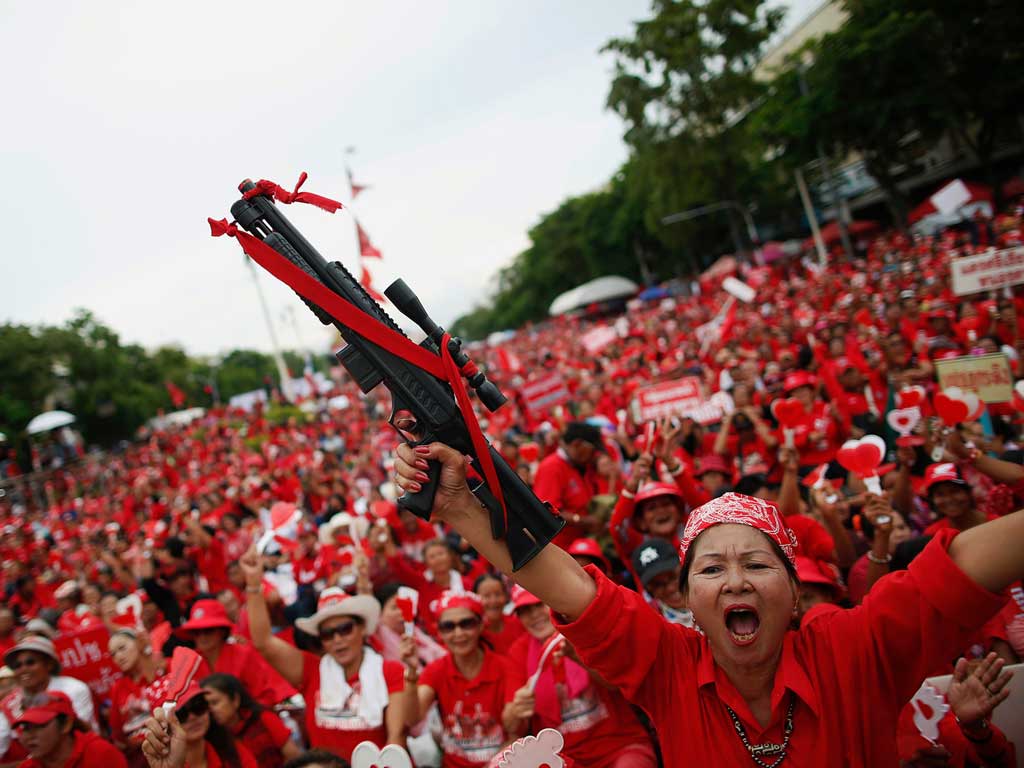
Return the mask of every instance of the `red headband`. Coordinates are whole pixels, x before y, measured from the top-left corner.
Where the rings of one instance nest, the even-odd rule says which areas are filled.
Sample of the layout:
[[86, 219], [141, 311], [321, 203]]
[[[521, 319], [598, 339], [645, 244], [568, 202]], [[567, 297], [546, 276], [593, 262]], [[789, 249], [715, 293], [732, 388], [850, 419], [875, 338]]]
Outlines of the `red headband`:
[[775, 505], [762, 499], [735, 493], [726, 493], [692, 511], [687, 520], [680, 546], [680, 559], [685, 561], [687, 551], [697, 537], [707, 529], [719, 524], [741, 524], [751, 526], [762, 532], [778, 544], [791, 563], [795, 564], [796, 535], [787, 527], [783, 518]]

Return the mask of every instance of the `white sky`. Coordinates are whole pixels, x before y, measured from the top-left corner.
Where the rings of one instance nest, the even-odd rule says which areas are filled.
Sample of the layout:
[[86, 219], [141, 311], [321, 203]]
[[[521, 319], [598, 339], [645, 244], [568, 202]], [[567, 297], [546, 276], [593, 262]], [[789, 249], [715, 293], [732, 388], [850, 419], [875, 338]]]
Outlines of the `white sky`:
[[[302, 169], [311, 175], [304, 188], [348, 202], [344, 148], [353, 145], [355, 181], [372, 185], [353, 206], [385, 260], [371, 265], [379, 289], [401, 275], [443, 325], [484, 297], [494, 273], [528, 245], [527, 230], [565, 198], [602, 185], [626, 157], [619, 118], [604, 109], [613, 61], [597, 51], [611, 37], [629, 35], [632, 21], [649, 16], [648, 0], [586, 0], [494, 2], [195, 2], [153, 3], [0, 1], [0, 56], [6, 117], [0, 120], [0, 321], [58, 324], [84, 306], [128, 340], [151, 347], [176, 342], [192, 353], [209, 354], [237, 347], [270, 348], [250, 274], [235, 241], [209, 238], [206, 216], [225, 217], [242, 177], [269, 178], [290, 189]], [[356, 268], [356, 247], [351, 217], [294, 205], [285, 210], [324, 255]], [[288, 289], [260, 275], [283, 347], [300, 346], [294, 326], [282, 318], [294, 306], [303, 344], [322, 346], [328, 335]], [[794, 0], [789, 27], [820, 1]]]

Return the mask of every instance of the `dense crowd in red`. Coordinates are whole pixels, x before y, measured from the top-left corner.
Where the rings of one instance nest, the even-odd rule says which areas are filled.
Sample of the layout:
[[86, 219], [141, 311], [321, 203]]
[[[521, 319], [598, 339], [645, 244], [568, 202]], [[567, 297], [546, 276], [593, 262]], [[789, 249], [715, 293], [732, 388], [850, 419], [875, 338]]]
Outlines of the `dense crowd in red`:
[[[264, 410], [211, 409], [188, 425], [145, 432], [124, 452], [82, 459], [42, 478], [28, 474], [0, 499], [3, 605], [0, 610], [4, 697], [0, 702], [0, 765], [142, 765], [149, 713], [166, 700], [169, 663], [175, 646], [194, 647], [203, 659], [197, 682], [173, 704], [188, 742], [187, 765], [329, 765], [323, 749], [347, 759], [359, 741], [407, 744], [420, 765], [487, 765], [511, 739], [547, 726], [563, 732], [567, 760], [587, 768], [656, 766], [661, 761], [658, 739], [643, 708], [582, 663], [539, 600], [496, 573], [459, 535], [397, 509], [387, 392], [363, 394], [343, 377], [306, 415], [271, 420]], [[981, 418], [944, 431], [933, 417], [937, 360], [977, 354], [1005, 354], [1015, 378], [1024, 349], [1024, 296], [1017, 291], [960, 298], [950, 290], [949, 259], [1024, 243], [1020, 211], [931, 238], [891, 232], [862, 243], [861, 258], [822, 270], [808, 260], [738, 267], [734, 273], [758, 292], [750, 305], [730, 300], [718, 276], [694, 285], [690, 295], [632, 303], [624, 314], [561, 317], [519, 330], [496, 346], [475, 349], [496, 382], [509, 394], [541, 376], [557, 374], [567, 394], [557, 405], [531, 409], [522, 396], [495, 413], [479, 413], [484, 431], [518, 473], [567, 520], [556, 543], [612, 580], [637, 588], [651, 612], [648, 622], [693, 623], [680, 587], [679, 539], [689, 511], [731, 489], [771, 501], [797, 535], [796, 569], [801, 583], [798, 623], [858, 605], [894, 569], [907, 567], [927, 538], [969, 528], [1022, 507], [1024, 488], [1019, 413], [1013, 402], [989, 404]], [[952, 695], [939, 749], [917, 736], [908, 707], [900, 723], [900, 758], [919, 761], [941, 748], [949, 765], [989, 765], [1012, 749], [995, 727], [983, 738], [956, 719], [958, 703]], [[650, 426], [637, 420], [631, 403], [646, 384], [699, 377], [705, 398], [724, 392], [724, 416], [712, 424], [677, 415]], [[993, 651], [1010, 664], [1024, 656], [1024, 594], [1018, 584], [1002, 612], [974, 635], [962, 654], [977, 666]], [[885, 495], [876, 496], [834, 459], [842, 443], [868, 434], [887, 437], [891, 462], [880, 468]], [[75, 673], [69, 644], [98, 633], [112, 666], [105, 675]], [[921, 386], [917, 428], [898, 440], [886, 415], [911, 400]], [[617, 331], [597, 349], [584, 346], [584, 336], [603, 325]], [[772, 402], [792, 399], [793, 418], [781, 426]], [[343, 393], [352, 404], [345, 412], [327, 411], [325, 398]], [[619, 653], [643, 653], [627, 642]], [[112, 757], [99, 737], [117, 745]]]

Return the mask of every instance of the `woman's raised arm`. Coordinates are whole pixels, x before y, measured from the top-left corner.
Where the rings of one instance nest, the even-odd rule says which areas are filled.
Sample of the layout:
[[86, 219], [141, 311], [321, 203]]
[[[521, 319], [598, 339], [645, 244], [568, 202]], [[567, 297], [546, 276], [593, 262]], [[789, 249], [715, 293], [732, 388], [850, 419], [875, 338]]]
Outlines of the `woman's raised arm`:
[[1018, 511], [1011, 514], [969, 529], [956, 536], [949, 546], [949, 556], [971, 580], [991, 592], [1001, 592], [1013, 582], [1024, 577], [1024, 511]]
[[487, 560], [535, 595], [556, 612], [572, 620], [578, 618], [596, 595], [596, 585], [571, 556], [557, 546], [548, 545], [526, 565], [513, 574], [511, 560], [505, 541], [492, 539], [488, 514], [468, 488], [466, 481], [466, 457], [440, 442], [414, 448], [404, 443], [397, 448], [395, 468], [398, 483], [405, 491], [416, 492], [421, 488], [416, 474], [425, 472], [429, 458], [440, 461], [443, 466], [432, 513], [432, 518], [441, 520], [455, 529]]

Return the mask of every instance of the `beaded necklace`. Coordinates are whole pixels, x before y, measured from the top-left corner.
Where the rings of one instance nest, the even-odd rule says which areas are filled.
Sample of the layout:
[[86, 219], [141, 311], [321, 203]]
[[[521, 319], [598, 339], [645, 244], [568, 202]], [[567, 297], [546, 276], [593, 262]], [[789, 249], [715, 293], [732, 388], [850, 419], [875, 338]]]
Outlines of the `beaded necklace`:
[[[755, 764], [763, 768], [777, 768], [785, 758], [794, 726], [793, 716], [795, 701], [795, 697], [791, 696], [786, 715], [784, 727], [784, 739], [782, 744], [768, 743], [756, 745], [752, 745], [748, 738], [744, 727], [733, 709], [725, 704], [726, 708], [733, 722], [734, 727], [739, 737]], [[762, 759], [762, 755], [770, 758], [778, 756], [773, 762], [769, 763]]]

